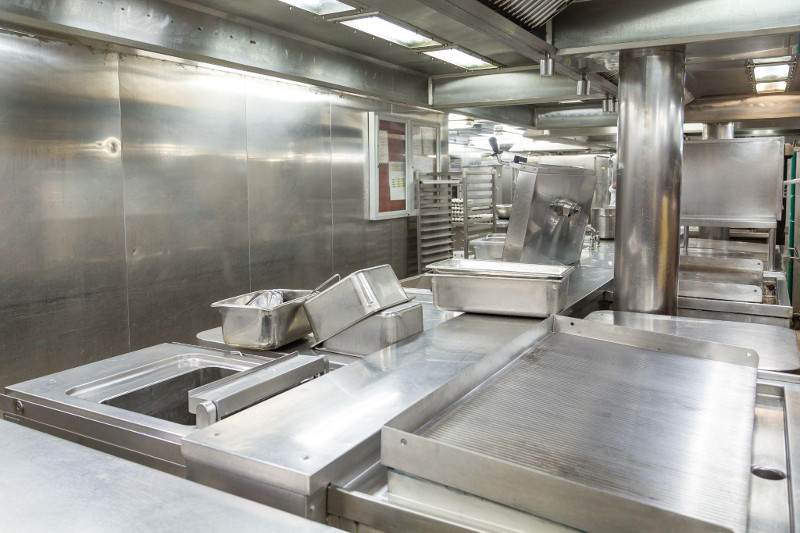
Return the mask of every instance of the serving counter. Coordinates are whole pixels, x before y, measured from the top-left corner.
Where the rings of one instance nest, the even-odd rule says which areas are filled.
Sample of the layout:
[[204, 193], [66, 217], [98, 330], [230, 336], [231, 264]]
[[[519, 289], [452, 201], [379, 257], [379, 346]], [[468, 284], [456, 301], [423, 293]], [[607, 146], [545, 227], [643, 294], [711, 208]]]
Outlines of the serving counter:
[[0, 513], [0, 529], [7, 531], [43, 532], [47, 531], [124, 532], [158, 531], [164, 532], [209, 531], [317, 533], [337, 530], [208, 487], [16, 424], [0, 420], [0, 470], [3, 480], [0, 484], [0, 498], [5, 502]]

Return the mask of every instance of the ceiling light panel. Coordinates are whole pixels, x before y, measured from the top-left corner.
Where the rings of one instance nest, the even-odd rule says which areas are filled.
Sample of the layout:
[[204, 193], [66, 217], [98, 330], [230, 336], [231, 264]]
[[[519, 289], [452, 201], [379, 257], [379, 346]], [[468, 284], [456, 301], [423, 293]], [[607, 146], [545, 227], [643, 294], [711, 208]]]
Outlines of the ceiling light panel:
[[427, 55], [454, 65], [470, 70], [477, 70], [491, 68], [496, 68], [494, 65], [484, 60], [454, 48], [423, 52]]
[[408, 29], [388, 21], [376, 16], [361, 18], [342, 21], [341, 23], [355, 29], [400, 45], [410, 48], [414, 48], [434, 46], [440, 46], [441, 43]]
[[752, 62], [754, 64], [764, 64], [779, 63], [783, 63], [788, 62], [792, 60], [793, 56], [790, 55], [786, 56], [782, 56], [767, 58], [753, 59]]
[[756, 90], [759, 94], [768, 93], [781, 92], [785, 92], [787, 85], [787, 81], [779, 81], [775, 82], [768, 82], [756, 83]]
[[325, 15], [354, 10], [354, 8], [344, 3], [334, 0], [278, 0], [284, 3], [318, 15]]
[[754, 77], [757, 82], [764, 81], [776, 81], [785, 80], [788, 78], [791, 68], [790, 64], [775, 64], [771, 65], [761, 65], [753, 67], [753, 73]]

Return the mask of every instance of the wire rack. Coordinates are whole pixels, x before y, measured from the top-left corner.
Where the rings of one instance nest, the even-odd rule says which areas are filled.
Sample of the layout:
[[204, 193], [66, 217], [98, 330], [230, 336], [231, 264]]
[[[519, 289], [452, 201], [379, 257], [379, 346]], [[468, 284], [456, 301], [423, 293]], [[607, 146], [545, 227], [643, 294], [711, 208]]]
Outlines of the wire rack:
[[417, 258], [418, 270], [420, 274], [428, 264], [453, 257], [455, 249], [455, 230], [457, 226], [462, 229], [465, 236], [463, 250], [466, 258], [470, 240], [484, 234], [496, 231], [497, 220], [494, 208], [497, 197], [497, 173], [495, 168], [474, 168], [457, 171], [425, 173], [415, 172], [417, 196]]
[[461, 182], [461, 172], [439, 172], [427, 173], [415, 172], [417, 195], [417, 260], [418, 272], [422, 273], [425, 266], [434, 262], [453, 257], [454, 245], [454, 226], [451, 213], [451, 200]]

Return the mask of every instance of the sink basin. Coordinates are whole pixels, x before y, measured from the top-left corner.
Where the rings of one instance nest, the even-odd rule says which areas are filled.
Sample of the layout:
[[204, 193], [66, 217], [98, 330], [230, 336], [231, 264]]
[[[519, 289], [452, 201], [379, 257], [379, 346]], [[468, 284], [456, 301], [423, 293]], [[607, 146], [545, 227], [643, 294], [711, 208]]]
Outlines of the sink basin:
[[23, 406], [21, 414], [6, 413], [6, 417], [51, 433], [174, 473], [182, 473], [185, 468], [180, 446], [180, 439], [196, 430], [195, 414], [189, 413], [188, 396], [189, 391], [264, 364], [266, 360], [259, 357], [181, 344], [161, 344], [7, 387], [6, 392]]
[[165, 381], [161, 381], [103, 401], [101, 403], [154, 417], [171, 422], [191, 426], [195, 426], [195, 415], [188, 411], [188, 391], [219, 380], [237, 372], [229, 368], [215, 367], [202, 367], [176, 376]]

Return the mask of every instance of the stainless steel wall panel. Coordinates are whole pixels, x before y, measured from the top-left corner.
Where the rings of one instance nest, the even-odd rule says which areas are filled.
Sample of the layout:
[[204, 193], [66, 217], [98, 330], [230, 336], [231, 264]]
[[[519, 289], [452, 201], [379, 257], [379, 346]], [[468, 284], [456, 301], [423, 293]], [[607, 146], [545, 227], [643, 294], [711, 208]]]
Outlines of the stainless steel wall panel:
[[330, 95], [307, 87], [267, 79], [247, 78], [247, 125], [249, 212], [251, 245], [252, 285], [254, 289], [271, 288], [311, 288], [331, 275], [333, 269], [332, 250], [331, 163], [331, 124]]
[[401, 278], [415, 262], [414, 230], [407, 219], [368, 221], [365, 215], [367, 112], [382, 112], [442, 123], [443, 165], [446, 161], [446, 115], [428, 110], [340, 94], [253, 75], [139, 56], [94, 50], [78, 45], [0, 34], [0, 230], [0, 347], [8, 354], [0, 359], [0, 385], [9, 384], [165, 341], [192, 341], [197, 332], [220, 323], [209, 303], [257, 288], [311, 287], [335, 272], [345, 275], [368, 266], [390, 263]]
[[389, 112], [390, 106], [378, 102], [357, 98], [339, 98], [334, 96], [331, 112], [332, 194], [333, 218], [333, 271], [345, 276], [358, 269], [390, 263], [399, 277], [404, 277], [407, 267], [396, 262], [393, 242], [399, 220], [405, 225], [405, 219], [377, 221], [369, 221], [366, 215], [366, 204], [368, 193], [366, 177], [367, 167], [367, 119], [369, 111]]
[[0, 352], [0, 387], [16, 382], [128, 351], [124, 233], [122, 210], [122, 166], [119, 143], [120, 129], [116, 54], [94, 53], [87, 48], [0, 33], [0, 213]]
[[208, 306], [215, 301], [250, 290], [248, 240], [245, 104], [244, 76], [134, 56], [122, 56], [119, 67], [125, 182], [125, 211], [131, 323], [131, 350], [167, 341], [192, 341], [197, 332], [219, 324], [218, 312]]
[[736, 227], [775, 227], [781, 215], [782, 199], [782, 184], [784, 169], [784, 137], [762, 137], [757, 138], [723, 139], [699, 141], [689, 141], [685, 142], [684, 175], [681, 190], [681, 224]]
[[422, 74], [346, 50], [262, 25], [246, 25], [172, 3], [155, 0], [4, 0], [0, 5], [0, 20], [42, 31], [53, 31], [79, 38], [90, 38], [123, 46], [181, 57], [319, 85], [421, 105], [427, 103], [427, 78]]

